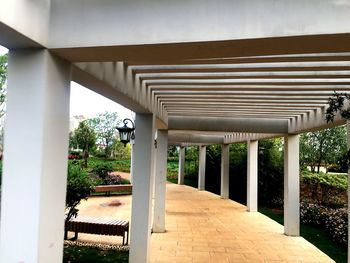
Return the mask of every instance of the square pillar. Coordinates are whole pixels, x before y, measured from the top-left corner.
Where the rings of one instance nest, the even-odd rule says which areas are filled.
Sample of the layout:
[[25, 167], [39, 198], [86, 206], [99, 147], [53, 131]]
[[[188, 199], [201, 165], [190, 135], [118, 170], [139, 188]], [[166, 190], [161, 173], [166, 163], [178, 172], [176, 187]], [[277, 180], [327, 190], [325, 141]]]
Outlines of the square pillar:
[[225, 144], [222, 144], [221, 147], [221, 198], [226, 199], [230, 198], [229, 197], [229, 145]]
[[178, 175], [178, 183], [179, 185], [183, 185], [184, 183], [185, 165], [185, 147], [181, 146], [180, 145], [179, 154], [179, 158]]
[[258, 206], [258, 141], [248, 141], [247, 144], [247, 211], [252, 212], [257, 212]]
[[205, 179], [206, 161], [206, 146], [199, 146], [199, 166], [198, 183], [198, 190], [205, 190]]
[[0, 250], [0, 262], [33, 262], [44, 263], [48, 262], [61, 263], [63, 256], [64, 220], [67, 173], [67, 164], [69, 121], [70, 84], [71, 68], [70, 64], [54, 56], [46, 50], [21, 49], [10, 52], [9, 56], [6, 121], [5, 128], [3, 173], [1, 209]]
[[157, 130], [157, 145], [155, 163], [155, 197], [154, 201], [153, 222], [153, 226], [152, 228], [153, 232], [158, 233], [165, 232], [165, 214], [166, 192], [167, 163], [168, 138], [168, 130]]
[[299, 135], [289, 135], [284, 137], [284, 231], [286, 235], [291, 236], [300, 236], [300, 208], [299, 199], [300, 185], [299, 170]]
[[152, 191], [153, 193], [153, 173], [154, 139], [154, 118], [152, 114], [136, 114], [135, 127], [135, 138], [133, 162], [134, 163], [133, 172], [133, 184], [132, 207], [131, 221], [130, 238], [130, 248], [129, 263], [140, 263], [149, 261], [149, 260], [151, 225]]

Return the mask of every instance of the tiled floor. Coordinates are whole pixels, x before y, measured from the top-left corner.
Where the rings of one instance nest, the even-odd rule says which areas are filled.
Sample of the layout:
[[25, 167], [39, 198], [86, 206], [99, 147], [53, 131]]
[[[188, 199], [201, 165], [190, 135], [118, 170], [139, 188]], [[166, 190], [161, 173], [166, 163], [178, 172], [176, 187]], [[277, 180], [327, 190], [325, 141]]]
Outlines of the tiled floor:
[[[335, 262], [307, 241], [300, 237], [288, 237], [283, 234], [283, 227], [267, 217], [259, 213], [247, 213], [245, 207], [233, 201], [221, 199], [216, 195], [203, 191], [198, 191], [191, 187], [167, 184], [166, 233], [152, 234], [151, 241], [151, 262], [213, 262], [217, 263], [224, 262], [326, 262]], [[103, 197], [99, 198], [91, 198], [80, 206], [80, 215], [103, 216], [130, 220], [130, 197]], [[101, 242], [121, 243], [121, 238], [79, 234], [80, 239]], [[107, 207], [103, 205], [117, 199], [124, 204], [119, 207]]]

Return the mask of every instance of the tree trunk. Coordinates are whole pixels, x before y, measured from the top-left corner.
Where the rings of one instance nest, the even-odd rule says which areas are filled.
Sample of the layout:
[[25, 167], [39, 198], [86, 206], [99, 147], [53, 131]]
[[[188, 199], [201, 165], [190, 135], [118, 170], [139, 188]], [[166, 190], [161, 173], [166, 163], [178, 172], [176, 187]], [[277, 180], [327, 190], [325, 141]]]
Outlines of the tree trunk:
[[89, 155], [88, 151], [85, 150], [83, 153], [84, 163], [84, 168], [87, 168], [87, 163]]

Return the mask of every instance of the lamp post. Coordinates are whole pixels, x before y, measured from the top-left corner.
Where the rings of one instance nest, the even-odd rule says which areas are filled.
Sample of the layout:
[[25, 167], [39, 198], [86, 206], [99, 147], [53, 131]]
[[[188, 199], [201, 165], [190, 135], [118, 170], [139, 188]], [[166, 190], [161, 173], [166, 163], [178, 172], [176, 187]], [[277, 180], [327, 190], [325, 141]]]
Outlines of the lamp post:
[[[130, 139], [135, 139], [135, 132], [134, 134], [135, 127], [134, 122], [130, 119], [127, 118], [123, 120], [124, 126], [115, 128], [119, 131], [120, 140], [124, 145], [125, 148], [126, 144], [130, 142]], [[128, 122], [130, 122], [132, 126], [131, 128], [127, 126]]]

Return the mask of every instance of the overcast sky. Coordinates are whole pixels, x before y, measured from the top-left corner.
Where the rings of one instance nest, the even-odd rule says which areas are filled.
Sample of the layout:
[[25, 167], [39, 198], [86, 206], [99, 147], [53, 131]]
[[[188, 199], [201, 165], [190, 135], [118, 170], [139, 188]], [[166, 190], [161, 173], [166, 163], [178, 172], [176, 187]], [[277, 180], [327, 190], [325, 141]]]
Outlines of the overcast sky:
[[[86, 117], [94, 117], [98, 113], [102, 113], [106, 111], [117, 112], [120, 118], [132, 118], [132, 112], [128, 109], [100, 95], [74, 82], [71, 82], [70, 112], [70, 116], [77, 115], [83, 115]], [[5, 54], [8, 50], [1, 46], [0, 47], [0, 55]]]

